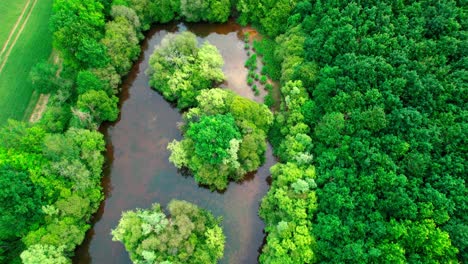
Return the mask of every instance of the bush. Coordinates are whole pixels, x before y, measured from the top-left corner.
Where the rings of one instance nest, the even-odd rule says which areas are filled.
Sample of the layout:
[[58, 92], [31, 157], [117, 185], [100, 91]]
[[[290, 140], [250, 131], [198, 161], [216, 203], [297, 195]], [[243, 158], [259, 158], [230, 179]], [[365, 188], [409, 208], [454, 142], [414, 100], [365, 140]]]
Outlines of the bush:
[[250, 87], [253, 83], [255, 81], [250, 77], [248, 77], [247, 82], [247, 83]]
[[274, 101], [272, 96], [269, 92], [264, 98], [264, 104], [268, 106], [270, 108], [274, 105]]
[[248, 32], [247, 31], [244, 35], [244, 41], [245, 43], [249, 43], [250, 41], [250, 33]]
[[245, 67], [249, 68], [251, 70], [256, 70], [257, 68], [257, 56], [255, 53], [251, 55], [247, 60], [245, 64]]

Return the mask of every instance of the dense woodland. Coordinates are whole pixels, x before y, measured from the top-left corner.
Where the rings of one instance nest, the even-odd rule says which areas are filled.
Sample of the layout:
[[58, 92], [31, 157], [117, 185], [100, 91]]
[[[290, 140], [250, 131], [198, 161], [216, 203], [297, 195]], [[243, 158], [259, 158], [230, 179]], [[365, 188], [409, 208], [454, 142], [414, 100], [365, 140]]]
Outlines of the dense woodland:
[[[272, 189], [262, 204], [261, 214], [268, 223], [269, 236], [260, 261], [266, 263], [297, 263], [296, 259], [326, 263], [354, 262], [359, 263], [405, 263], [466, 262], [468, 237], [466, 172], [467, 160], [467, 89], [466, 53], [467, 49], [466, 14], [461, 1], [367, 1], [309, 2], [303, 1], [297, 3], [287, 20], [287, 29], [277, 36], [265, 25], [265, 19], [250, 16], [251, 22], [263, 27], [270, 36], [276, 36], [274, 44], [269, 41], [259, 45], [266, 61], [280, 66], [270, 66], [269, 70], [282, 82], [284, 101], [281, 113], [277, 115], [271, 139], [277, 154], [285, 162], [300, 165], [306, 153], [313, 155], [313, 160], [304, 164], [301, 179], [307, 182], [307, 169], [310, 163], [315, 166], [315, 184], [309, 184], [309, 188], [316, 188], [316, 207], [314, 195], [297, 196], [297, 185], [293, 186], [294, 175], [301, 175], [289, 166], [272, 170], [274, 179]], [[314, 255], [303, 256], [302, 244], [308, 244]], [[308, 232], [303, 227], [306, 223]]]
[[[242, 24], [252, 24], [267, 36], [253, 45], [266, 65], [261, 71], [281, 84], [282, 100], [280, 109], [271, 122], [270, 112], [261, 110], [259, 116], [239, 118], [233, 113], [196, 101], [202, 87], [196, 85], [180, 108], [199, 106], [187, 114], [184, 141], [198, 142], [198, 132], [222, 123], [230, 128], [231, 135], [220, 143], [223, 147], [216, 155], [218, 161], [228, 161], [225, 149], [241, 148], [240, 138], [246, 143], [245, 127], [254, 125], [260, 132], [252, 133], [247, 154], [249, 161], [237, 167], [247, 171], [255, 170], [262, 161], [264, 146], [252, 144], [264, 138], [267, 133], [280, 162], [272, 168], [272, 184], [268, 195], [262, 200], [259, 214], [265, 221], [268, 235], [259, 260], [263, 263], [444, 263], [467, 262], [468, 225], [466, 174], [468, 146], [467, 141], [467, 14], [464, 1], [446, 0], [385, 1], [209, 0], [204, 1], [168, 0], [55, 0], [50, 26], [54, 36], [54, 46], [64, 60], [60, 67], [45, 63], [38, 64], [30, 74], [39, 92], [52, 92], [47, 110], [40, 122], [33, 125], [12, 121], [0, 129], [0, 209], [0, 263], [69, 263], [75, 247], [82, 242], [91, 217], [103, 199], [100, 183], [103, 161], [104, 139], [96, 130], [102, 122], [116, 120], [118, 116], [118, 95], [121, 78], [125, 76], [140, 53], [139, 43], [152, 24], [179, 20], [191, 22], [225, 22], [232, 14]], [[187, 69], [182, 68], [177, 72], [170, 72], [153, 82], [176, 81]], [[204, 162], [193, 164], [174, 156], [174, 163], [186, 165], [194, 172], [203, 169]], [[217, 56], [207, 44], [198, 51], [206, 49], [209, 62]], [[203, 156], [207, 150], [194, 144], [192, 154]], [[203, 81], [218, 83], [222, 78], [217, 74]], [[237, 113], [260, 106], [245, 103]], [[212, 96], [238, 98], [211, 90]], [[227, 101], [218, 106], [228, 108]], [[197, 69], [200, 64], [186, 65]]]

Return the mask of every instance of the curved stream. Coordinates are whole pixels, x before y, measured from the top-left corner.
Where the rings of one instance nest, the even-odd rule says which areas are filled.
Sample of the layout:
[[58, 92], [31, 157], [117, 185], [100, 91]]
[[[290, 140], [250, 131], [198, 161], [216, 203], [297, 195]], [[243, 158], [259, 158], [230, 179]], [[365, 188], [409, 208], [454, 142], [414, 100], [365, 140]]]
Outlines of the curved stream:
[[255, 175], [250, 175], [241, 183], [231, 183], [224, 193], [213, 192], [198, 186], [192, 177], [183, 177], [168, 160], [169, 153], [166, 147], [169, 141], [182, 138], [176, 124], [181, 121], [181, 114], [168, 103], [156, 92], [148, 86], [148, 77], [144, 73], [148, 65], [149, 56], [153, 53], [155, 47], [168, 32], [189, 30], [196, 34], [200, 41], [208, 40], [220, 50], [225, 61], [224, 71], [228, 80], [223, 86], [228, 87], [242, 96], [262, 102], [263, 96], [254, 98], [252, 91], [246, 84], [247, 71], [243, 66], [247, 57], [242, 39], [242, 28], [231, 21], [223, 25], [197, 24], [170, 24], [153, 29], [142, 44], [143, 53], [124, 83], [121, 98], [121, 115], [119, 121], [102, 127], [107, 143], [107, 165], [103, 182], [106, 199], [95, 216], [93, 228], [87, 233], [84, 243], [78, 248], [73, 262], [83, 264], [132, 263], [121, 242], [112, 242], [110, 233], [111, 229], [116, 227], [123, 211], [138, 208], [148, 208], [155, 201], [165, 207], [171, 199], [183, 199], [212, 211], [215, 216], [224, 216], [223, 226], [226, 237], [225, 255], [221, 263], [256, 263], [264, 237], [263, 231], [264, 225], [257, 214], [260, 201], [268, 190], [267, 178], [269, 174], [269, 168], [276, 162], [269, 146], [266, 155], [266, 162]]

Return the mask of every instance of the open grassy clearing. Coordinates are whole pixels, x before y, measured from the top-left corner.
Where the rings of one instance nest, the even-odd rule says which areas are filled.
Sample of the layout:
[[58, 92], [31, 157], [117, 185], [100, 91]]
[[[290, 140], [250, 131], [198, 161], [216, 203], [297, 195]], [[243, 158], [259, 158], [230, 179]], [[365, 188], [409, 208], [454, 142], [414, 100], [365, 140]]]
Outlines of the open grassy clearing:
[[[50, 56], [52, 48], [52, 36], [48, 29], [48, 23], [51, 13], [51, 8], [53, 0], [31, 0], [28, 7], [8, 43], [7, 48], [1, 57], [0, 66], [0, 124], [4, 123], [8, 118], [23, 120], [28, 117], [33, 108], [27, 105], [34, 105], [40, 95], [33, 95], [33, 86], [28, 77], [31, 67], [40, 61], [46, 59]], [[8, 18], [1, 17], [2, 25], [6, 25], [8, 28], [2, 26], [1, 37], [3, 41], [0, 47], [3, 47], [11, 32], [19, 18], [25, 5], [29, 1], [3, 0], [0, 6], [0, 13], [7, 14]], [[21, 1], [23, 5], [18, 6]], [[13, 14], [17, 15], [16, 19]], [[8, 20], [3, 24], [4, 20]]]

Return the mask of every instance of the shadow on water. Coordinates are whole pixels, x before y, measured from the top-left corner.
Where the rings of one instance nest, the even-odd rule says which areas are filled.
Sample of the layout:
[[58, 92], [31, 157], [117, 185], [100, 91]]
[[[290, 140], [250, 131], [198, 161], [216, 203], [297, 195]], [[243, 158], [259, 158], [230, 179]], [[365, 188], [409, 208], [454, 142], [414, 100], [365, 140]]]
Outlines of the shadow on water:
[[214, 192], [198, 186], [192, 177], [185, 177], [168, 161], [169, 153], [166, 145], [174, 139], [181, 139], [181, 134], [177, 127], [177, 123], [182, 121], [181, 114], [148, 85], [148, 77], [144, 73], [148, 66], [148, 60], [155, 47], [168, 32], [189, 30], [196, 34], [200, 42], [207, 40], [219, 49], [225, 61], [224, 71], [227, 77], [226, 87], [245, 97], [261, 101], [263, 97], [256, 98], [246, 84], [245, 77], [248, 71], [243, 67], [246, 57], [242, 36], [242, 28], [232, 21], [223, 25], [203, 24], [170, 24], [158, 27], [150, 31], [142, 45], [142, 54], [123, 84], [120, 104], [121, 114], [117, 122], [102, 125], [101, 131], [104, 135], [107, 143], [106, 162], [102, 184], [106, 198], [92, 220], [93, 228], [87, 232], [85, 240], [81, 246], [77, 248], [73, 262], [79, 264], [127, 264], [131, 262], [122, 244], [111, 240], [110, 230], [116, 227], [123, 211], [139, 208], [147, 208], [157, 201], [165, 207], [171, 199], [183, 199], [212, 211], [214, 215], [224, 217], [223, 226], [226, 236], [225, 256], [220, 263], [256, 263], [264, 237], [263, 229], [264, 225], [257, 214], [261, 199], [268, 190], [269, 168], [276, 162], [269, 145], [266, 154], [266, 163], [254, 174], [247, 175], [245, 180], [239, 183], [230, 183], [225, 193]]

